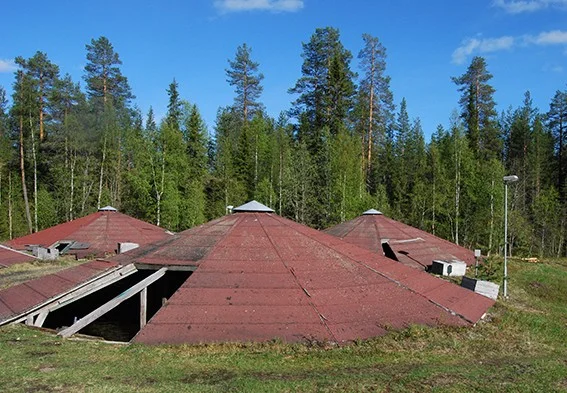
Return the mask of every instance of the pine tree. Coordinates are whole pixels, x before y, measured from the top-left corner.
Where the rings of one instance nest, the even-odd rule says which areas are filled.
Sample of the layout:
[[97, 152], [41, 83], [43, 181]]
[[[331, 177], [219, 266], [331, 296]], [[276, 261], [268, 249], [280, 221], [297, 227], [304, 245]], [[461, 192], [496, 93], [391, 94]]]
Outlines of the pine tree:
[[346, 114], [352, 110], [353, 102], [353, 95], [355, 90], [353, 80], [354, 74], [350, 69], [349, 64], [352, 57], [351, 53], [342, 46], [338, 29], [329, 27], [317, 29], [307, 44], [303, 44], [303, 54], [302, 77], [297, 81], [294, 87], [288, 91], [292, 94], [300, 94], [294, 102], [291, 112], [305, 127], [303, 133], [300, 138], [305, 141], [312, 154], [317, 152], [322, 140], [324, 127], [328, 127], [331, 135], [337, 135], [339, 125], [346, 120]]
[[179, 95], [178, 88], [178, 84], [175, 79], [174, 79], [167, 90], [167, 93], [169, 98], [167, 115], [166, 116], [166, 122], [172, 127], [178, 130], [182, 129], [180, 126], [182, 114], [182, 103]]
[[26, 177], [26, 173], [27, 151], [25, 146], [26, 142], [26, 137], [33, 133], [34, 115], [39, 112], [37, 110], [35, 96], [31, 79], [23, 70], [16, 70], [16, 79], [13, 86], [13, 104], [11, 108], [11, 118], [15, 129], [18, 136], [17, 141], [19, 160], [19, 167], [21, 182], [21, 188], [24, 204], [25, 215], [29, 233], [33, 233], [33, 225], [28, 194], [28, 187]]
[[375, 188], [370, 182], [372, 170], [373, 152], [379, 148], [382, 152], [385, 146], [387, 129], [392, 121], [394, 108], [392, 92], [390, 90], [390, 77], [385, 75], [386, 65], [386, 50], [377, 37], [373, 37], [368, 34], [363, 34], [364, 48], [360, 51], [358, 56], [363, 74], [359, 89], [358, 101], [361, 108], [361, 127], [363, 158], [363, 170], [365, 174], [368, 190]]
[[102, 100], [102, 107], [111, 100], [114, 106], [127, 105], [131, 99], [136, 98], [132, 94], [127, 78], [123, 76], [119, 66], [123, 64], [118, 55], [114, 50], [113, 46], [106, 37], [102, 36], [97, 39], [92, 39], [90, 44], [86, 44], [87, 56], [87, 64], [85, 67], [85, 74], [84, 78], [87, 84], [88, 98]]
[[205, 188], [205, 183], [207, 171], [207, 148], [208, 140], [206, 127], [202, 119], [197, 106], [184, 102], [184, 125], [187, 160], [187, 175], [184, 205], [184, 220], [186, 228], [201, 224], [205, 221], [205, 205], [206, 201]]
[[556, 92], [550, 104], [550, 108], [547, 114], [547, 120], [548, 126], [552, 133], [554, 140], [556, 153], [555, 166], [555, 171], [557, 174], [557, 181], [555, 185], [560, 194], [561, 201], [564, 202], [566, 191], [565, 192], [567, 173], [567, 154], [566, 150], [567, 140], [567, 91], [556, 91]]
[[467, 134], [471, 148], [480, 159], [498, 158], [501, 154], [502, 148], [502, 142], [497, 125], [496, 118], [495, 103], [493, 97], [495, 90], [489, 83], [493, 76], [488, 72], [485, 59], [481, 57], [475, 57], [468, 68], [466, 73], [458, 77], [453, 77], [452, 80], [456, 84], [461, 95], [459, 102], [461, 109], [461, 116], [465, 123]]
[[242, 122], [246, 123], [252, 119], [257, 112], [262, 111], [263, 105], [258, 100], [263, 90], [261, 83], [264, 77], [263, 74], [258, 71], [259, 63], [253, 61], [250, 56], [252, 50], [245, 43], [237, 48], [236, 54], [234, 60], [229, 60], [229, 69], [226, 69], [227, 81], [231, 86], [235, 86], [236, 96], [234, 100], [234, 108], [240, 115]]
[[303, 44], [303, 56], [302, 76], [288, 92], [295, 94], [299, 94], [290, 113], [298, 119], [297, 134], [298, 140], [305, 145], [312, 157], [312, 162], [316, 169], [316, 176], [312, 180], [314, 185], [319, 191], [315, 200], [311, 204], [313, 225], [317, 227], [324, 227], [331, 222], [334, 208], [332, 204], [333, 195], [331, 159], [332, 141], [342, 130], [349, 128], [350, 116], [354, 106], [354, 96], [355, 88], [353, 80], [355, 75], [350, 69], [349, 63], [352, 57], [351, 53], [343, 47], [337, 29], [328, 27], [317, 29], [307, 44]]
[[34, 84], [33, 89], [35, 90], [37, 97], [39, 132], [39, 138], [41, 142], [45, 137], [45, 126], [48, 104], [48, 99], [59, 75], [59, 67], [50, 61], [45, 53], [37, 51], [34, 56], [27, 60], [21, 57], [17, 57], [15, 61], [26, 73]]
[[[92, 138], [86, 130], [86, 114], [87, 110], [86, 99], [78, 84], [74, 83], [68, 74], [55, 82], [50, 99], [50, 105], [52, 113], [52, 132], [47, 145], [50, 150], [62, 152], [65, 154], [56, 154], [50, 157], [50, 168], [52, 168], [56, 190], [54, 192], [60, 202], [58, 205], [60, 217], [66, 221], [73, 220], [79, 212], [79, 190], [82, 184], [89, 182], [88, 169], [88, 163], [94, 153], [92, 149]], [[82, 168], [87, 169], [87, 174], [80, 175]]]

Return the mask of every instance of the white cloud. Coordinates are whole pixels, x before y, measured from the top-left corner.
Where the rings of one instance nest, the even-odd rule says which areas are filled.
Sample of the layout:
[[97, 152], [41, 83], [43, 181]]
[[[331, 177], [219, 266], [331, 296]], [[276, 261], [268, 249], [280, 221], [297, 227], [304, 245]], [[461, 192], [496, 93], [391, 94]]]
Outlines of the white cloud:
[[475, 53], [482, 54], [511, 49], [515, 43], [514, 37], [508, 36], [503, 36], [505, 37], [482, 39], [469, 39], [464, 41], [462, 45], [455, 50], [452, 55], [452, 59], [453, 63], [460, 64], [464, 63], [467, 57]]
[[567, 44], [567, 31], [554, 30], [547, 32], [543, 32], [538, 35], [534, 37], [532, 36], [527, 36], [526, 39], [527, 43], [532, 43], [538, 45], [556, 45]]
[[0, 59], [0, 73], [7, 73], [15, 71], [17, 68], [17, 66], [12, 59]]
[[526, 46], [535, 45], [539, 46], [562, 45], [567, 46], [567, 31], [553, 30], [554, 31], [542, 32], [535, 36], [529, 35], [518, 37], [505, 36], [498, 38], [488, 38], [480, 39], [474, 38], [463, 41], [462, 45], [455, 50], [452, 55], [452, 62], [456, 64], [462, 64], [466, 61], [468, 57], [474, 54], [483, 54], [512, 49], [516, 46]]
[[230, 12], [253, 11], [289, 12], [296, 12], [304, 7], [304, 0], [215, 0], [214, 3], [215, 7], [222, 12], [226, 13]]
[[497, 7], [501, 8], [506, 12], [512, 14], [516, 14], [528, 12], [533, 12], [548, 8], [552, 8], [567, 9], [567, 0], [494, 0], [493, 5]]

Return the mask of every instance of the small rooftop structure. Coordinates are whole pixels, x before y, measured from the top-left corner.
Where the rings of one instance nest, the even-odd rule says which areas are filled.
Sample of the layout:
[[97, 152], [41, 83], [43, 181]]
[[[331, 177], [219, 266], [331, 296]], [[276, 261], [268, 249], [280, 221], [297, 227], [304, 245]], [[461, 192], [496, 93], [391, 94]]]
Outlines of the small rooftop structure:
[[0, 245], [0, 268], [6, 267], [21, 263], [30, 262], [37, 260], [38, 259], [33, 256], [17, 250], [14, 250], [6, 246]]
[[362, 213], [364, 215], [382, 215], [383, 213], [375, 209], [370, 209]]
[[254, 200], [232, 209], [234, 213], [235, 212], [265, 212], [272, 213], [275, 211], [274, 210]]
[[430, 267], [435, 259], [448, 262], [459, 261], [465, 262], [469, 266], [475, 264], [475, 257], [472, 251], [426, 232], [387, 217], [377, 210], [372, 209], [365, 212], [360, 216], [327, 229], [325, 232], [357, 246], [370, 250], [398, 261], [408, 266], [423, 270]]
[[107, 206], [90, 215], [57, 225], [32, 234], [20, 237], [7, 242], [8, 246], [18, 250], [29, 250], [34, 246], [40, 246], [46, 248], [56, 248], [62, 254], [70, 254], [81, 258], [89, 256], [96, 257], [101, 257], [107, 254], [116, 254], [118, 247], [118, 243], [135, 243], [141, 245], [149, 244], [172, 236], [172, 234], [164, 229], [118, 212], [115, 208]]

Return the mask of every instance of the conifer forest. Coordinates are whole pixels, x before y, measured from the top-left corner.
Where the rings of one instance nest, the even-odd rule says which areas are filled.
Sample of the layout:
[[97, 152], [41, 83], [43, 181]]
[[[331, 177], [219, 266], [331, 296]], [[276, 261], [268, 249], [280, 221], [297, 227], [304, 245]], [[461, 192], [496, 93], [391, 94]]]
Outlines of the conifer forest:
[[215, 124], [205, 125], [196, 103], [200, 97], [180, 97], [176, 79], [163, 88], [168, 98], [167, 115], [157, 120], [151, 107], [146, 114], [137, 109], [135, 95], [121, 69], [122, 60], [107, 37], [94, 38], [85, 45], [86, 63], [81, 81], [73, 80], [41, 51], [29, 58], [17, 57], [11, 95], [0, 85], [0, 240], [17, 237], [86, 215], [108, 204], [124, 213], [177, 232], [226, 214], [228, 205], [236, 206], [254, 199], [274, 209], [276, 213], [320, 230], [356, 216], [373, 207], [388, 216], [470, 248], [481, 248], [484, 254], [502, 254], [504, 242], [504, 175], [518, 175], [519, 181], [508, 186], [508, 231], [513, 256], [566, 256], [567, 100], [567, 89], [560, 85], [546, 108], [535, 108], [528, 91], [517, 99], [518, 107], [497, 112], [489, 64], [483, 57], [475, 57], [460, 75], [448, 75], [461, 98], [439, 123], [450, 124], [424, 133], [419, 119], [408, 113], [406, 100], [391, 92], [386, 49], [377, 37], [362, 34], [359, 48], [344, 48], [337, 28], [318, 28], [302, 45], [300, 76], [287, 92], [291, 107], [276, 118], [271, 118], [262, 102], [262, 66], [253, 59], [252, 48], [244, 43], [226, 56], [226, 82], [235, 89], [233, 105], [218, 108]]

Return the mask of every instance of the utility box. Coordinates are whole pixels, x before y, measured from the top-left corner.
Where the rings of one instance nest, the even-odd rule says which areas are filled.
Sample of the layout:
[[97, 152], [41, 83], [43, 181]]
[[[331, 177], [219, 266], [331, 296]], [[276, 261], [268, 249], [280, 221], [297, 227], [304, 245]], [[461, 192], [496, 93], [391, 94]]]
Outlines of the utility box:
[[467, 266], [465, 262], [456, 260], [448, 261], [434, 260], [431, 266], [430, 271], [431, 273], [446, 276], [464, 276], [466, 272], [466, 268]]
[[42, 260], [52, 261], [53, 260], [57, 259], [59, 256], [59, 250], [56, 248], [46, 248], [41, 246], [35, 245], [33, 246], [32, 247], [32, 254], [38, 258]]
[[477, 293], [492, 299], [495, 300], [497, 299], [499, 292], [499, 285], [491, 282], [465, 277], [462, 278], [461, 286], [465, 288], [469, 289]]

